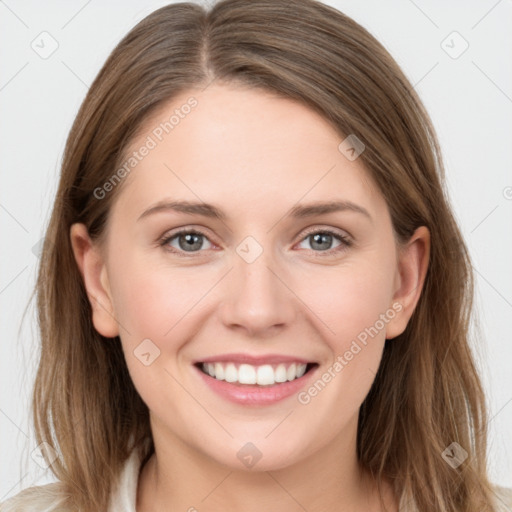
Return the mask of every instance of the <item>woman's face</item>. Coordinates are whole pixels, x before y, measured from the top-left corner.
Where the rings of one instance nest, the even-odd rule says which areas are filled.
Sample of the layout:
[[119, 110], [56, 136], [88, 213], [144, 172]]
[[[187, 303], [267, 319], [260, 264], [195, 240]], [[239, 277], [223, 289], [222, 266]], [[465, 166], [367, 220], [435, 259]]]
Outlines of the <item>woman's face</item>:
[[[96, 195], [99, 199], [121, 186], [110, 215], [103, 247], [89, 246], [78, 226], [71, 234], [93, 305], [93, 318], [96, 329], [105, 336], [120, 336], [129, 371], [137, 390], [150, 409], [153, 434], [168, 441], [184, 443], [200, 454], [228, 466], [242, 469], [256, 463], [261, 470], [282, 468], [311, 455], [342, 438], [355, 442], [358, 411], [377, 373], [385, 342], [402, 332], [418, 299], [425, 262], [424, 230], [402, 251], [397, 250], [387, 205], [355, 153], [339, 147], [343, 140], [323, 118], [303, 105], [259, 91], [214, 84], [202, 92], [194, 89], [176, 98], [145, 123], [129, 151], [135, 159]], [[217, 377], [208, 376], [198, 367], [208, 359]], [[170, 208], [176, 201], [197, 205], [187, 210]], [[311, 206], [337, 202], [339, 207], [313, 210]], [[300, 376], [306, 362], [308, 372], [296, 379], [294, 360]]]

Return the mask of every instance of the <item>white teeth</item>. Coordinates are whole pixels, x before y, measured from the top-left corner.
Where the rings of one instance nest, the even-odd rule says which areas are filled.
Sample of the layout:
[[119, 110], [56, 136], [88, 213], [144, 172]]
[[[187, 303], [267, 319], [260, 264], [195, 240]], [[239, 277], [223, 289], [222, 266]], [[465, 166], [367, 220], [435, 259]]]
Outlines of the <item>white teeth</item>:
[[287, 373], [286, 368], [284, 364], [280, 364], [277, 368], [274, 373], [274, 376], [275, 382], [282, 383], [287, 381]]
[[288, 364], [254, 366], [247, 364], [241, 364], [237, 367], [234, 363], [224, 363], [217, 362], [213, 363], [203, 363], [202, 366], [203, 371], [218, 380], [224, 380], [230, 383], [237, 382], [241, 384], [253, 385], [256, 384], [264, 386], [291, 381], [301, 377], [305, 374], [307, 365], [294, 363]]
[[238, 370], [238, 379], [239, 383], [244, 384], [256, 384], [256, 370], [253, 366], [246, 364], [241, 364]]
[[288, 368], [287, 373], [287, 380], [290, 381], [294, 379], [296, 375], [296, 364], [294, 363]]
[[225, 375], [223, 366], [219, 363], [215, 363], [214, 370], [214, 376], [219, 380], [223, 380], [225, 379]]
[[265, 365], [257, 367], [257, 385], [271, 385], [275, 383], [275, 378], [274, 371], [271, 365]]
[[299, 364], [301, 365], [297, 365], [296, 373], [296, 377], [299, 378], [303, 376], [305, 374], [307, 365], [305, 364]]
[[[225, 380], [228, 382], [234, 382], [238, 381], [238, 372], [234, 364], [231, 363], [226, 366], [225, 371]], [[216, 378], [215, 374], [214, 377]]]

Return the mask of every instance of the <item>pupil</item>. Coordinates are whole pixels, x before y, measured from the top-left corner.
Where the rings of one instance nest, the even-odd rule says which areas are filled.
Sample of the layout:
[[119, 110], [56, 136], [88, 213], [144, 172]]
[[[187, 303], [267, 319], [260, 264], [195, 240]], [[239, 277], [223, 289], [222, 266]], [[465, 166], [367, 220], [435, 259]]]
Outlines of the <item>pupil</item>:
[[[179, 241], [180, 248], [185, 250], [196, 249], [200, 249], [202, 244], [200, 240], [201, 235], [190, 233], [180, 236]], [[187, 241], [183, 244], [181, 243], [184, 238]]]
[[[327, 242], [330, 242], [332, 237], [333, 236], [326, 233], [318, 233], [314, 235], [313, 236], [313, 242], [312, 246], [314, 249], [316, 244], [320, 244], [323, 242], [328, 244], [326, 245], [331, 245]], [[317, 247], [319, 246], [315, 247], [321, 250], [325, 250], [329, 248], [330, 247]]]

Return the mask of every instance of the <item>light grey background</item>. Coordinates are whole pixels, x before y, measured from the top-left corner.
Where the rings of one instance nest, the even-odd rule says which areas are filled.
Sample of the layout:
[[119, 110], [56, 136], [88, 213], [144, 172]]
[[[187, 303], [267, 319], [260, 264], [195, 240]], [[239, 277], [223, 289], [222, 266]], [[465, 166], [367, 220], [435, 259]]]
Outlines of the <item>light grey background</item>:
[[[483, 338], [478, 347], [478, 358], [490, 407], [489, 465], [492, 481], [512, 487], [512, 345], [509, 322], [512, 317], [512, 172], [512, 57], [512, 0], [432, 1], [392, 0], [336, 1], [327, 2], [353, 17], [379, 39], [400, 64], [425, 103], [439, 135], [445, 159], [448, 185], [455, 212], [471, 251], [477, 278], [476, 302]], [[0, 185], [0, 222], [2, 249], [0, 256], [0, 329], [1, 335], [0, 370], [0, 502], [27, 486], [54, 481], [49, 470], [45, 471], [30, 457], [36, 447], [28, 413], [37, 353], [37, 330], [33, 307], [29, 309], [24, 324], [20, 320], [34, 284], [38, 260], [37, 245], [42, 238], [56, 188], [64, 144], [76, 112], [90, 84], [115, 44], [142, 18], [168, 1], [28, 1], [0, 0], [0, 104], [2, 120], [0, 127], [1, 180]], [[58, 49], [49, 56], [40, 54], [58, 43]], [[459, 56], [466, 40], [470, 47]]]

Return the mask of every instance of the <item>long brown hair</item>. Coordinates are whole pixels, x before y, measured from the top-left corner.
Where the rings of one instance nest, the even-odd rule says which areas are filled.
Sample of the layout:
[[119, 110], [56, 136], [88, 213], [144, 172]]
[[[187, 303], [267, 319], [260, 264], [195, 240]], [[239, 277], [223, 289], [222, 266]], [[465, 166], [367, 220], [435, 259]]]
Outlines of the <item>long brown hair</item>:
[[[60, 182], [42, 254], [37, 285], [37, 301], [41, 338], [41, 357], [32, 398], [37, 443], [47, 441], [60, 454], [50, 467], [62, 485], [71, 509], [86, 512], [106, 510], [110, 494], [130, 451], [140, 447], [147, 459], [153, 452], [148, 410], [131, 382], [119, 340], [104, 338], [93, 329], [89, 301], [71, 249], [69, 231], [74, 222], [85, 222], [92, 237], [99, 237], [121, 185], [100, 200], [93, 191], [102, 186], [123, 163], [125, 151], [145, 119], [161, 105], [188, 89], [206, 87], [213, 81], [259, 88], [308, 105], [330, 122], [342, 138], [353, 133], [367, 146], [360, 157], [387, 201], [397, 239], [405, 242], [418, 226], [427, 226], [431, 233], [430, 263], [421, 297], [404, 333], [386, 342], [382, 362], [371, 389], [360, 410], [357, 443], [358, 460], [379, 481], [390, 478], [399, 497], [403, 493], [420, 512], [492, 511], [492, 490], [486, 473], [487, 412], [484, 394], [470, 346], [468, 330], [472, 308], [473, 278], [469, 254], [450, 208], [445, 189], [442, 157], [432, 123], [417, 93], [384, 47], [359, 24], [335, 9], [314, 0], [222, 0], [206, 10], [195, 3], [177, 3], [159, 9], [138, 23], [113, 50], [88, 92], [73, 125], [65, 149]], [[454, 442], [470, 455], [455, 469], [441, 454]]]

